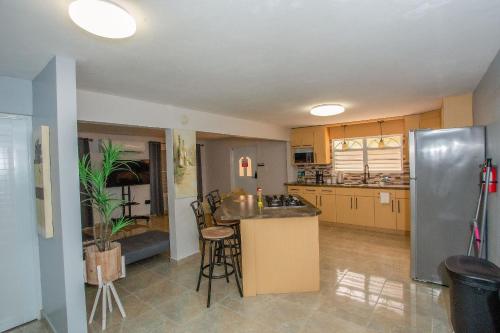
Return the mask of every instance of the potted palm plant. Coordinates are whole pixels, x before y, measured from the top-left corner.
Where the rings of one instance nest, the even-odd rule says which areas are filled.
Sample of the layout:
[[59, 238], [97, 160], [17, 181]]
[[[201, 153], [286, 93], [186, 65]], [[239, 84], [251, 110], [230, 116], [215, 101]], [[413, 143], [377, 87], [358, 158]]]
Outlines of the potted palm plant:
[[101, 266], [101, 275], [103, 281], [113, 281], [117, 279], [121, 276], [121, 248], [119, 243], [111, 241], [114, 235], [128, 225], [134, 222], [126, 217], [113, 218], [113, 213], [123, 205], [123, 200], [117, 198], [107, 190], [107, 186], [108, 177], [114, 172], [121, 170], [127, 170], [132, 172], [129, 166], [130, 162], [119, 160], [123, 151], [121, 147], [110, 143], [102, 143], [103, 160], [101, 168], [92, 168], [90, 162], [90, 156], [87, 154], [82, 157], [79, 162], [79, 176], [82, 186], [82, 190], [87, 196], [83, 203], [91, 206], [94, 210], [98, 212], [99, 222], [94, 224], [93, 229], [94, 244], [85, 248], [85, 257], [87, 282], [93, 284], [98, 284], [97, 266]]

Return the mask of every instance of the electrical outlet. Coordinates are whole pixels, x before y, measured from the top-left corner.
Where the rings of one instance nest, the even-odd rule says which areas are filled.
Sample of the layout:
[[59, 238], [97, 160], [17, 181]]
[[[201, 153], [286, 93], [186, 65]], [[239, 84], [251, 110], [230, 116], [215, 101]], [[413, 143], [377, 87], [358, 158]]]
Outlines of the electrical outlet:
[[145, 200], [145, 204], [147, 205], [151, 203], [151, 200], [147, 199], [149, 200]]

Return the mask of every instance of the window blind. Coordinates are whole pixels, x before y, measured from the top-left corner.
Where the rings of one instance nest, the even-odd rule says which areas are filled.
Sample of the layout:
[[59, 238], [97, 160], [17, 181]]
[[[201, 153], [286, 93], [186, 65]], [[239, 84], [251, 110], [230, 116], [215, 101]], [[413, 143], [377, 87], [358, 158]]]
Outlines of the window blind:
[[402, 153], [401, 148], [384, 148], [380, 149], [367, 149], [367, 163], [369, 167], [371, 172], [388, 171], [397, 172], [401, 172], [402, 168]]
[[363, 172], [364, 161], [363, 150], [348, 150], [344, 151], [334, 151], [334, 167], [336, 171], [353, 172]]

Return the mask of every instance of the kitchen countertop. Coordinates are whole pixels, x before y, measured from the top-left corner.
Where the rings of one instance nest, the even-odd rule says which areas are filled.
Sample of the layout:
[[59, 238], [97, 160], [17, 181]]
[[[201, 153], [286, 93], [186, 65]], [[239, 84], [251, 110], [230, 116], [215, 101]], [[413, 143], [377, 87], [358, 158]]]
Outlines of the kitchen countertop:
[[410, 188], [409, 184], [387, 184], [382, 186], [379, 184], [329, 184], [303, 183], [289, 182], [284, 185], [291, 186], [302, 186], [325, 187], [329, 187], [352, 188], [359, 188], [380, 189], [386, 189], [403, 190], [407, 190]]
[[224, 220], [263, 219], [286, 218], [304, 217], [308, 217], [320, 215], [321, 211], [302, 198], [300, 198], [305, 204], [305, 206], [297, 207], [272, 207], [259, 208], [257, 204], [257, 197], [254, 195], [241, 195], [239, 196], [232, 196], [224, 199], [221, 205], [216, 212], [216, 217]]

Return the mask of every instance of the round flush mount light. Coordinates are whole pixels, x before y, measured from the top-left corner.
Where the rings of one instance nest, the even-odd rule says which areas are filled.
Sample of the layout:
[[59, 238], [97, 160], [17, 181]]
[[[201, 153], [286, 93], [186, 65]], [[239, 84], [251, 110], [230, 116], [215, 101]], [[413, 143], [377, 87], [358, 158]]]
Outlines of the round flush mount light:
[[77, 0], [70, 3], [68, 11], [70, 17], [76, 25], [93, 34], [103, 37], [117, 39], [131, 37], [136, 31], [136, 24], [135, 20], [126, 10], [115, 4], [109, 1], [97, 0]]
[[331, 116], [339, 114], [344, 112], [345, 108], [341, 105], [337, 104], [322, 104], [324, 105], [320, 105], [313, 107], [310, 111], [310, 113], [315, 116]]

